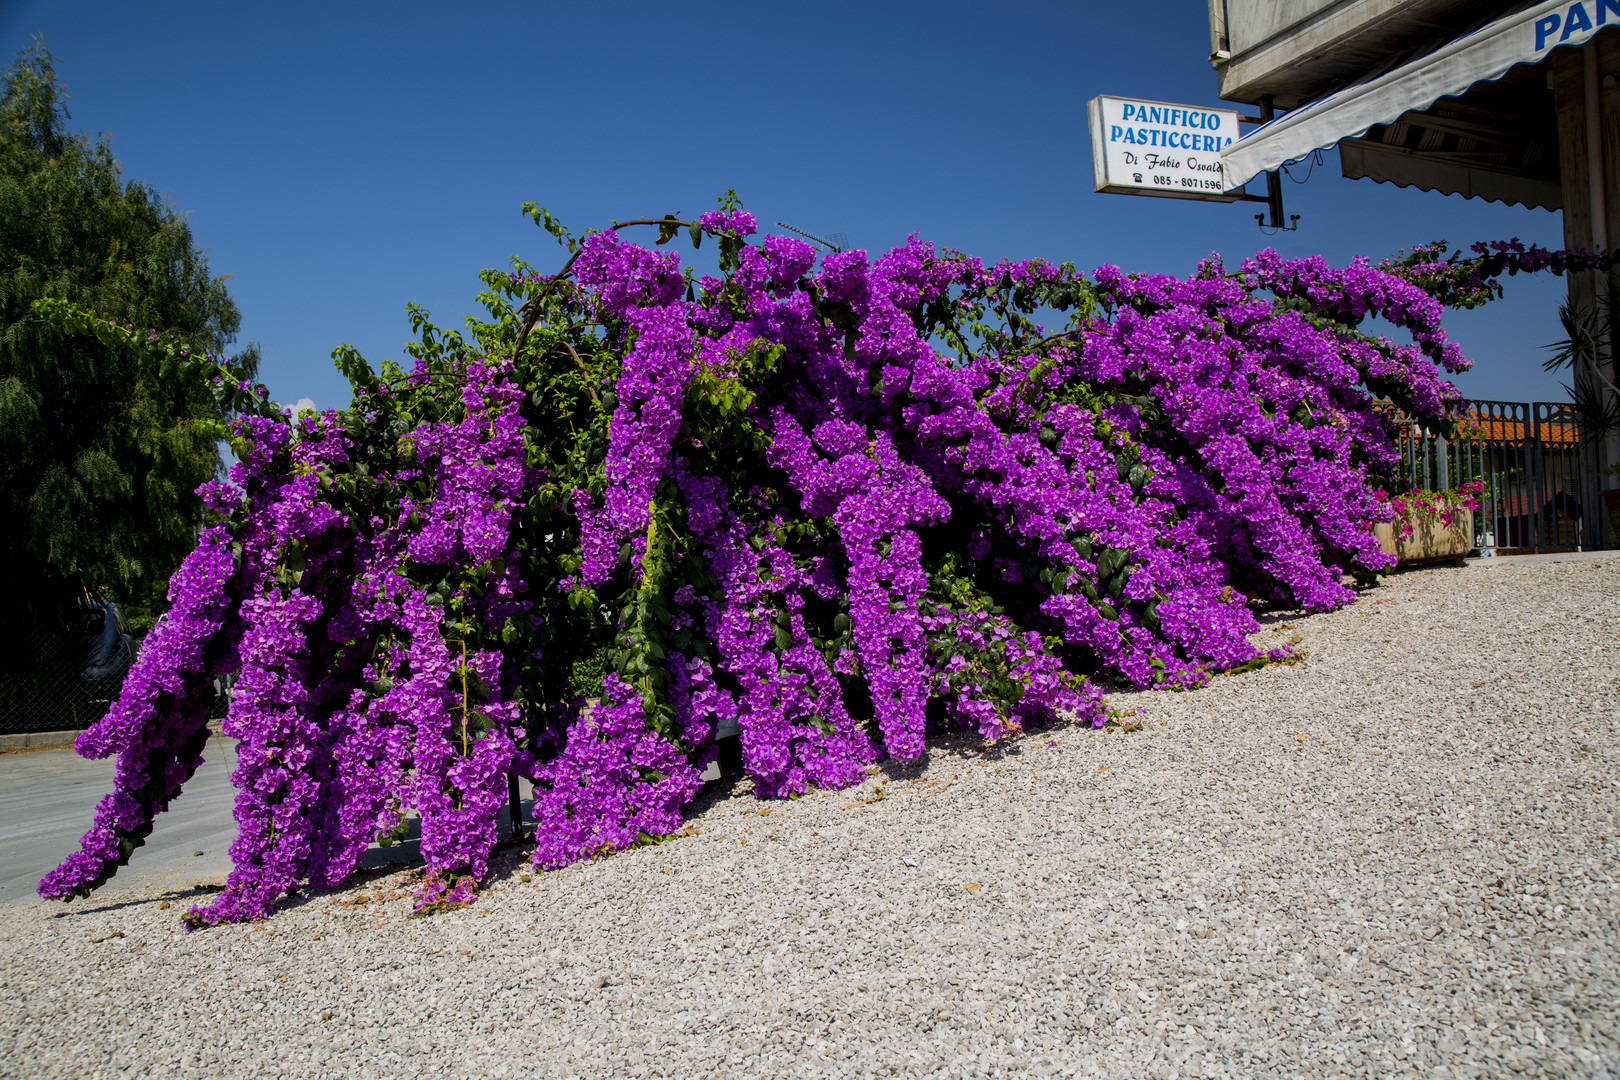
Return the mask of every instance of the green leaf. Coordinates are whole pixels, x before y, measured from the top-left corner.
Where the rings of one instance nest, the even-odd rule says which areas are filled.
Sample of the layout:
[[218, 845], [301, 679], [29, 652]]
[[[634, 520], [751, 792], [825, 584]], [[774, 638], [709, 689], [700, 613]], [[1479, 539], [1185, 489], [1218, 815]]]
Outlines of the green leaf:
[[1154, 601], [1148, 604], [1141, 613], [1141, 623], [1156, 634], [1161, 629], [1161, 621], [1158, 615], [1158, 602]]

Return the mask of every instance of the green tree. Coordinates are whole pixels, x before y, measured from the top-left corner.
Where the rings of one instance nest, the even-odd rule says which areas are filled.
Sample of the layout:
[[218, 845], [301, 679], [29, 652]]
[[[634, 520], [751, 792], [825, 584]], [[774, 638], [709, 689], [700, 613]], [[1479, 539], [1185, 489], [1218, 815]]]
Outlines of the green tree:
[[[106, 138], [71, 133], [52, 54], [40, 42], [16, 59], [0, 91], [0, 522], [0, 560], [6, 571], [7, 616], [0, 620], [0, 639], [34, 636], [50, 624], [64, 625], [84, 597], [117, 600], [138, 611], [160, 605], [166, 580], [191, 545], [204, 510], [193, 489], [221, 471], [217, 407], [195, 376], [152, 361], [151, 355], [55, 328], [30, 309], [37, 298], [67, 300], [127, 325], [163, 331], [192, 349], [219, 354], [233, 341], [241, 323], [238, 309], [195, 245], [186, 221], [150, 185], [124, 181]], [[247, 379], [257, 372], [257, 349], [249, 346], [235, 361]], [[0, 666], [20, 656], [9, 649]]]

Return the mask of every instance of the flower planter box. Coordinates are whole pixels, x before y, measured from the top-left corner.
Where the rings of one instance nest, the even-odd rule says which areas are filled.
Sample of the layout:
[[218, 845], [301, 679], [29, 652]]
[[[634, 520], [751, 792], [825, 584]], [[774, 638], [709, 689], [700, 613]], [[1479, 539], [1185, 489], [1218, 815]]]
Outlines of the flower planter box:
[[1406, 518], [1412, 533], [1405, 540], [1397, 539], [1398, 522], [1377, 524], [1374, 531], [1384, 552], [1395, 555], [1400, 564], [1440, 560], [1454, 560], [1466, 556], [1474, 547], [1474, 511], [1465, 507], [1452, 510], [1451, 526], [1447, 526], [1443, 517], [1418, 507], [1408, 507]]

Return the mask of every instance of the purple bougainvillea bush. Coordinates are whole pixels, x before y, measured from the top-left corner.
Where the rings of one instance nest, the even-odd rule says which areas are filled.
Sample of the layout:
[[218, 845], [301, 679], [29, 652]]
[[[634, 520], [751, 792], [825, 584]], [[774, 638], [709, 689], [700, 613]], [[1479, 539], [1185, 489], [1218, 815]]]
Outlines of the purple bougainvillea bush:
[[[80, 850], [40, 884], [44, 897], [84, 896], [122, 866], [201, 761], [217, 676], [236, 673], [223, 732], [238, 741], [235, 864], [225, 890], [187, 915], [192, 926], [265, 917], [287, 891], [342, 883], [368, 846], [420, 818], [424, 905], [469, 901], [487, 869], [510, 776], [534, 782], [534, 862], [550, 869], [676, 831], [725, 724], [739, 727], [743, 765], [762, 799], [854, 784], [874, 761], [919, 758], [929, 731], [956, 726], [995, 740], [1056, 719], [1102, 724], [1102, 686], [1194, 688], [1214, 673], [1268, 660], [1249, 643], [1257, 601], [1328, 610], [1353, 599], [1342, 580], [1387, 566], [1370, 526], [1389, 512], [1377, 493], [1397, 462], [1389, 430], [1372, 405], [1381, 396], [1438, 425], [1459, 398], [1440, 373], [1468, 366], [1440, 327], [1441, 304], [1399, 270], [1260, 254], [1232, 268], [1207, 260], [1188, 279], [1026, 262], [993, 265], [916, 240], [876, 257], [767, 235], [731, 199], [696, 221], [650, 219], [657, 243], [642, 247], [622, 225], [576, 238], [541, 209], [530, 211], [570, 252], [560, 273], [485, 272], [487, 320], [448, 332], [413, 307], [412, 364], [372, 367], [347, 348], [336, 354], [355, 391], [348, 410], [291, 416], [233, 379], [228, 363], [60, 305], [43, 310], [68, 332], [94, 334], [210, 378], [237, 415], [229, 433], [238, 464], [207, 492], [212, 515], [117, 703], [78, 743], [86, 756], [119, 755], [117, 778]], [[686, 237], [715, 273], [686, 268], [667, 242]], [[1404, 331], [1398, 343], [1356, 329], [1371, 314]]]

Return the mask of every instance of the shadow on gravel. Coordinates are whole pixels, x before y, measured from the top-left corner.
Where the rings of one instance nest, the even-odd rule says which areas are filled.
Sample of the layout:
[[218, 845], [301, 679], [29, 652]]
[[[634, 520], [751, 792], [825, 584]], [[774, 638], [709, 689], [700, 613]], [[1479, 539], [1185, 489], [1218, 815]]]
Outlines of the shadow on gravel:
[[173, 889], [147, 897], [90, 905], [77, 900], [64, 904], [61, 910], [52, 915], [53, 920], [85, 914], [106, 913], [132, 908], [158, 904], [167, 901], [175, 905], [188, 902], [200, 902], [206, 897], [224, 890], [222, 884], [205, 883], [190, 887]]

